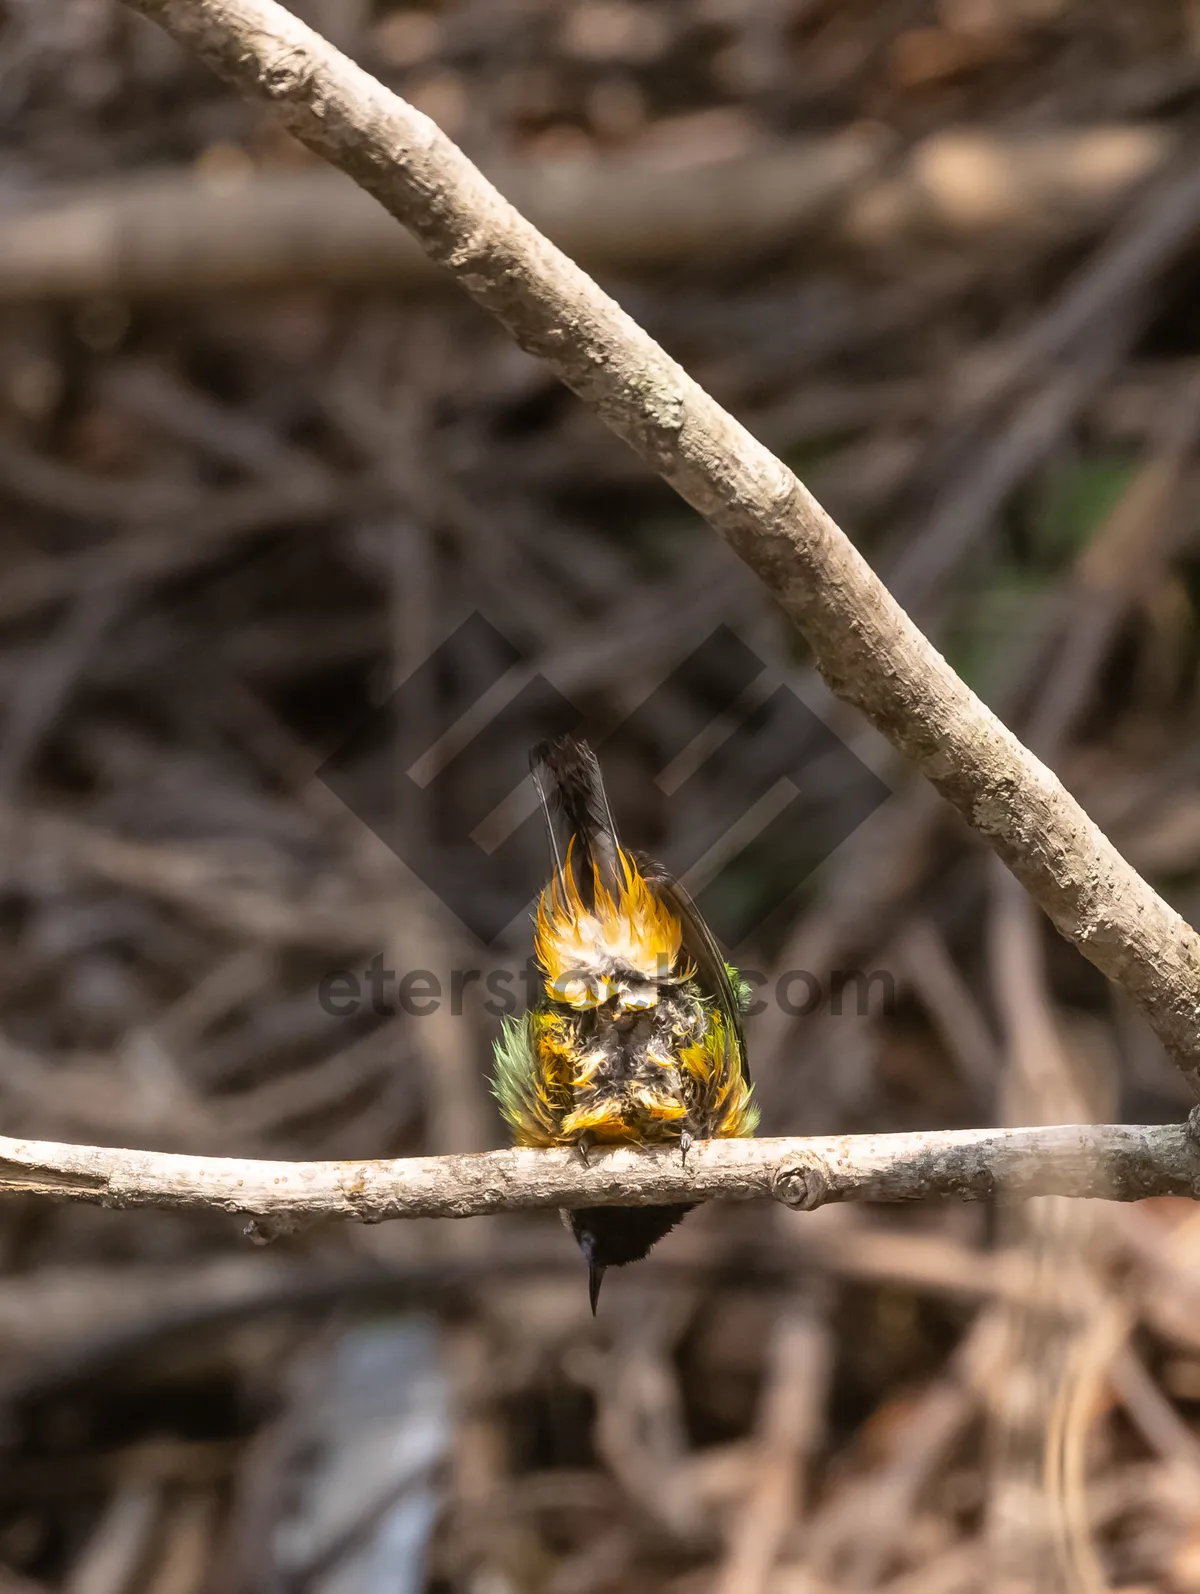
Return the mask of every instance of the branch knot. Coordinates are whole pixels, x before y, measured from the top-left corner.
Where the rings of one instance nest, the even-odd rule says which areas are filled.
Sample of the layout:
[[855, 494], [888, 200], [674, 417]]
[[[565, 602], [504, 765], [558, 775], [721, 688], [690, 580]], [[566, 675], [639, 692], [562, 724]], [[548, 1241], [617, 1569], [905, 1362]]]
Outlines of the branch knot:
[[309, 93], [316, 74], [314, 63], [298, 48], [284, 50], [273, 58], [264, 54], [259, 75], [259, 82], [265, 94], [274, 101], [303, 99]]
[[812, 1211], [826, 1203], [831, 1197], [832, 1187], [827, 1168], [823, 1161], [813, 1156], [801, 1156], [784, 1161], [771, 1178], [771, 1194], [778, 1201], [795, 1210]]

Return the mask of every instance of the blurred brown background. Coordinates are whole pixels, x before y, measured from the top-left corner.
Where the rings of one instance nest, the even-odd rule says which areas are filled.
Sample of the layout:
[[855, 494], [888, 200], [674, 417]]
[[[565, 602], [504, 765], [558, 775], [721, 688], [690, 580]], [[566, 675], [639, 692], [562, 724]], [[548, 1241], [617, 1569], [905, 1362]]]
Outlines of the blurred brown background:
[[[728, 549], [473, 307], [436, 280], [391, 221], [114, 0], [5, 0], [0, 45], [0, 1130], [11, 1135], [269, 1158], [365, 1157], [486, 1148], [503, 1137], [485, 1086], [500, 974], [518, 994], [541, 858], [513, 791], [530, 741], [566, 712], [600, 739], [625, 839], [678, 860], [763, 992], [749, 1045], [768, 1135], [1048, 1120], [1181, 1118], [1187, 1093], [1140, 1019], [1037, 917], [962, 827], [818, 681], [802, 645]], [[905, 1211], [703, 1208], [637, 1268], [611, 1277], [593, 1323], [578, 1253], [553, 1217], [308, 1230], [257, 1249], [235, 1220], [0, 1202], [0, 1594], [390, 1594], [423, 1589], [491, 1594], [1200, 1589], [1200, 1227], [1184, 1202], [1004, 1204]], [[494, 0], [399, 8], [371, 0], [308, 0], [306, 20], [431, 116], [814, 489], [974, 687], [1049, 761], [1139, 868], [1193, 919], [1199, 880], [1200, 7], [1180, 0]], [[419, 1015], [399, 991], [414, 970], [433, 976], [441, 998]]]

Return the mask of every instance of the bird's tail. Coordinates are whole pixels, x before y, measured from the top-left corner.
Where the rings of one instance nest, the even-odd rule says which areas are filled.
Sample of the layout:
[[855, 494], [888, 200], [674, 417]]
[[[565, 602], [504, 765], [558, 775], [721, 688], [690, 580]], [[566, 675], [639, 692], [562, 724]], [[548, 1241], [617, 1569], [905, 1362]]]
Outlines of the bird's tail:
[[536, 745], [530, 752], [531, 773], [542, 806], [555, 873], [565, 882], [567, 868], [571, 869], [584, 904], [591, 907], [596, 882], [615, 900], [624, 881], [622, 855], [597, 758], [586, 741], [566, 735]]

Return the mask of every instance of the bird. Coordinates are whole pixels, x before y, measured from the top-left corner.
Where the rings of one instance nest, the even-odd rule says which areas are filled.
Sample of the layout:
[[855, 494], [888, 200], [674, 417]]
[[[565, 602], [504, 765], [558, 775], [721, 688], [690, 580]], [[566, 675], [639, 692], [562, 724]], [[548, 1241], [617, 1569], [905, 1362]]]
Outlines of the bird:
[[[682, 1159], [699, 1139], [752, 1136], [759, 1124], [747, 1060], [742, 1018], [752, 991], [725, 958], [687, 890], [659, 862], [621, 846], [597, 758], [585, 739], [561, 735], [530, 750], [530, 768], [548, 835], [552, 871], [534, 910], [535, 997], [522, 1014], [506, 1018], [494, 1047], [493, 1091], [516, 1146], [574, 1148], [586, 1164], [592, 1149], [600, 1146], [678, 1147]], [[640, 1260], [696, 1203], [583, 1207], [562, 1213], [587, 1263], [590, 1305], [594, 1316], [606, 1269]]]

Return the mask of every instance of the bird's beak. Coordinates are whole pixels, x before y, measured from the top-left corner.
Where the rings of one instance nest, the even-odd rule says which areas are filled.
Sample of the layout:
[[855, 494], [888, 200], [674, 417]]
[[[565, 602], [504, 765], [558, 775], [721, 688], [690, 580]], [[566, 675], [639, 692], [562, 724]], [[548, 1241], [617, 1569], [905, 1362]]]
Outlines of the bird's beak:
[[597, 1304], [601, 1286], [606, 1270], [606, 1265], [589, 1261], [589, 1296], [592, 1314], [595, 1317], [597, 1310]]

